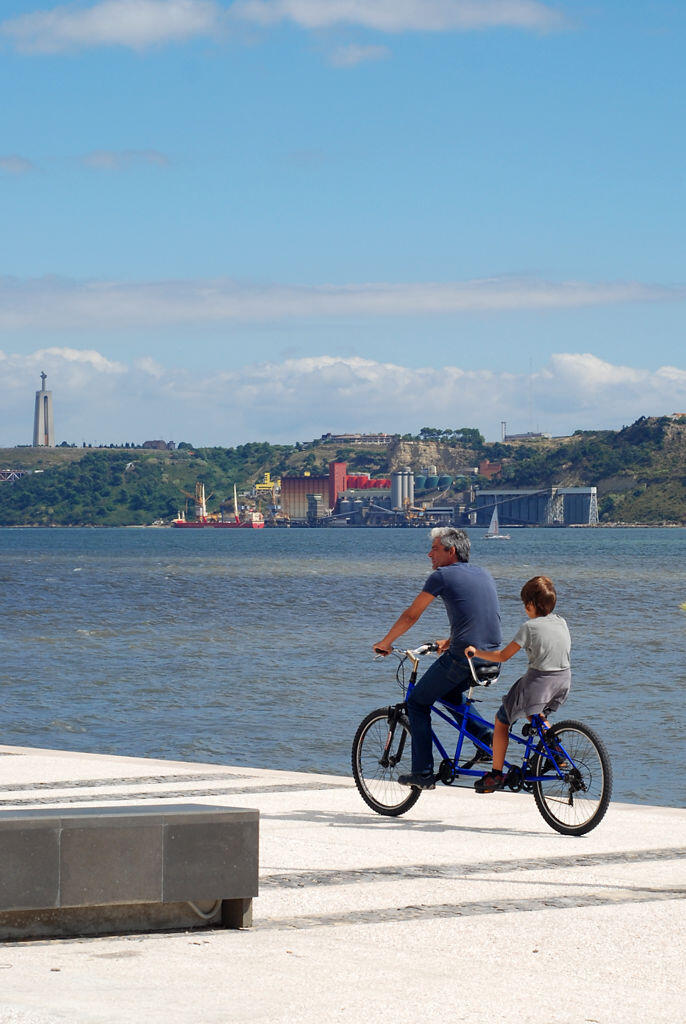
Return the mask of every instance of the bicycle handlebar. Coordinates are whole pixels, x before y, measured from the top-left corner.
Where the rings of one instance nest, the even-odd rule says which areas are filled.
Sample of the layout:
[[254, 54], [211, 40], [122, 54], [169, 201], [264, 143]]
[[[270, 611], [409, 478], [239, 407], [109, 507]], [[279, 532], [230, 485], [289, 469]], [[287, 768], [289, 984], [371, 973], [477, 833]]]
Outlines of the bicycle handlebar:
[[[402, 660], [407, 657], [414, 661], [423, 656], [429, 653], [434, 653], [438, 651], [440, 645], [435, 641], [425, 643], [414, 649], [404, 649], [393, 645], [390, 649], [389, 654], [394, 654]], [[487, 687], [498, 677], [500, 670], [500, 665], [493, 664], [493, 669], [498, 669], [486, 678], [480, 678], [475, 669], [473, 658], [467, 658], [469, 669], [473, 681], [472, 685]], [[374, 660], [383, 659], [386, 655], [378, 653], [374, 656]]]
[[[389, 654], [394, 654], [398, 656], [408, 656], [412, 658], [417, 658], [438, 650], [438, 643], [434, 641], [425, 643], [414, 649], [406, 649], [394, 646], [390, 648]], [[378, 651], [374, 656], [374, 660], [378, 660], [388, 656]]]

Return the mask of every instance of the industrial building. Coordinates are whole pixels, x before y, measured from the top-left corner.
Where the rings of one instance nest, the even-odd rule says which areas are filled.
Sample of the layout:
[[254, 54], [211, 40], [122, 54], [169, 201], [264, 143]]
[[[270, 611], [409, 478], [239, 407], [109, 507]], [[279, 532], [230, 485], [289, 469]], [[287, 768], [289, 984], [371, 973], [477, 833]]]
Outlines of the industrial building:
[[338, 496], [346, 487], [347, 463], [334, 461], [329, 464], [329, 476], [283, 476], [281, 480], [281, 510], [283, 515], [291, 521], [306, 521], [308, 516], [308, 495], [319, 495], [328, 510], [335, 508]]
[[598, 525], [597, 487], [560, 487], [554, 485], [543, 489], [511, 490], [478, 490], [475, 499], [476, 525], [485, 527], [489, 525], [493, 509], [497, 506], [500, 526], [541, 526]]
[[[408, 466], [395, 470], [389, 478], [374, 479], [367, 473], [347, 474], [347, 463], [332, 461], [327, 476], [283, 476], [281, 483], [281, 510], [283, 517], [291, 523], [315, 525], [324, 523], [387, 526], [437, 525], [453, 521], [465, 521], [459, 517], [470, 515], [469, 505], [464, 511], [448, 505], [437, 507], [418, 507], [415, 503], [415, 490], [447, 491], [458, 483], [467, 483], [466, 477], [439, 476], [435, 467], [430, 466], [416, 476]], [[598, 521], [597, 492], [596, 487], [562, 487], [556, 485], [545, 488], [519, 489], [477, 490], [470, 512], [477, 526], [487, 527], [497, 505], [500, 526], [542, 526], [596, 525]]]

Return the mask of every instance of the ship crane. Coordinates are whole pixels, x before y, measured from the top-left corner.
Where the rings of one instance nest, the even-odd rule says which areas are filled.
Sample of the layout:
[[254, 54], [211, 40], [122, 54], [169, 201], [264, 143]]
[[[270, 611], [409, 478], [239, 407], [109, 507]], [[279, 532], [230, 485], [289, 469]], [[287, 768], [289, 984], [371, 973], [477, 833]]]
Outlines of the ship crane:
[[[206, 496], [203, 482], [197, 481], [195, 487], [194, 493], [190, 493], [182, 490], [187, 499], [193, 500], [194, 504], [195, 519], [198, 521], [205, 521], [207, 518], [207, 502], [213, 495], [212, 493]], [[186, 510], [188, 503], [186, 501]]]
[[234, 486], [234, 519], [226, 520], [214, 513], [207, 515], [207, 501], [212, 494], [206, 497], [204, 486], [199, 480], [196, 484], [194, 495], [184, 491], [188, 499], [193, 499], [195, 506], [195, 519], [187, 520], [185, 514], [172, 521], [171, 526], [179, 528], [200, 528], [204, 527], [223, 528], [239, 528], [260, 529], [264, 528], [264, 518], [259, 511], [247, 510], [241, 515], [239, 511], [235, 485]]

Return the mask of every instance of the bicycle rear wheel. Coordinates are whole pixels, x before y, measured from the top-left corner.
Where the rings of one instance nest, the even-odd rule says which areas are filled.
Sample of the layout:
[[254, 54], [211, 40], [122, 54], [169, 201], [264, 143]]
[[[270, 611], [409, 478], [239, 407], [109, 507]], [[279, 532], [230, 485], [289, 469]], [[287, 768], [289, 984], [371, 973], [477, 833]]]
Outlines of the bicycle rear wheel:
[[409, 724], [404, 716], [398, 719], [395, 724], [389, 723], [389, 708], [379, 708], [367, 715], [358, 728], [353, 742], [352, 753], [352, 770], [356, 785], [363, 799], [376, 813], [391, 816], [401, 815], [414, 805], [421, 794], [421, 790], [399, 785], [397, 781], [398, 775], [411, 772], [411, 745]]
[[532, 783], [534, 799], [541, 815], [552, 828], [564, 835], [583, 835], [597, 826], [606, 813], [612, 794], [612, 769], [608, 753], [602, 740], [592, 729], [577, 721], [570, 720], [557, 723], [546, 735], [546, 743], [551, 749], [556, 741], [566, 754], [566, 758], [556, 757], [560, 767], [561, 778], [545, 751], [538, 751], [533, 758], [533, 775], [548, 775], [545, 780]]

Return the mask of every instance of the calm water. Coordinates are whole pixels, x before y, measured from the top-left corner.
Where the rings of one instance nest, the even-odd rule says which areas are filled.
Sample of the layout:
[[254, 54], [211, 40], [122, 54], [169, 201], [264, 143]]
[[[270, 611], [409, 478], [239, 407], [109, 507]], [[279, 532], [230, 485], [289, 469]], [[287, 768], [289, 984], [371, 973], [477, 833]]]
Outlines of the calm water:
[[[419, 590], [429, 570], [427, 533], [422, 530], [348, 530], [181, 531], [158, 529], [0, 529], [0, 578], [4, 612], [0, 637], [3, 743], [349, 774], [350, 745], [356, 726], [368, 710], [399, 699], [390, 661], [372, 663], [370, 648]], [[485, 542], [482, 530], [471, 530], [472, 558], [492, 571], [500, 591], [505, 641], [512, 638], [523, 617], [518, 595], [522, 582], [541, 571], [552, 576], [558, 586], [558, 609], [568, 620], [573, 636], [573, 692], [558, 717], [577, 717], [594, 725], [607, 741], [615, 767], [615, 798], [627, 801], [683, 805], [685, 793], [683, 748], [686, 672], [686, 592], [686, 531], [674, 529], [514, 530], [510, 542]], [[445, 633], [445, 612], [437, 600], [407, 639], [412, 645]], [[481, 710], [495, 712], [501, 695], [526, 666], [522, 653], [505, 667], [501, 684], [486, 692]]]

